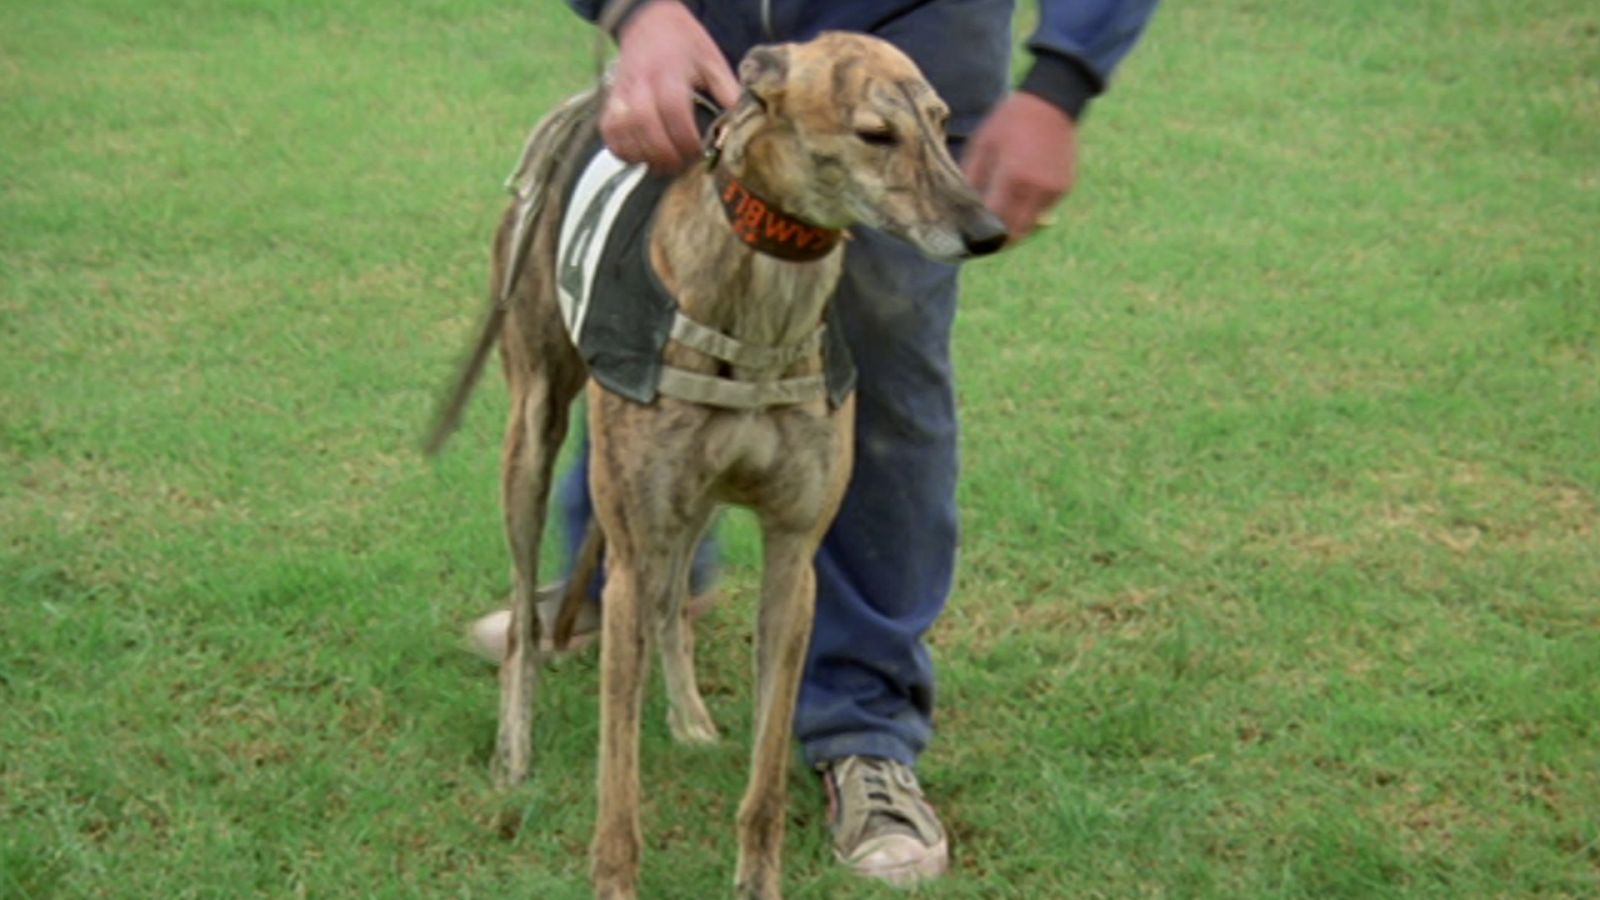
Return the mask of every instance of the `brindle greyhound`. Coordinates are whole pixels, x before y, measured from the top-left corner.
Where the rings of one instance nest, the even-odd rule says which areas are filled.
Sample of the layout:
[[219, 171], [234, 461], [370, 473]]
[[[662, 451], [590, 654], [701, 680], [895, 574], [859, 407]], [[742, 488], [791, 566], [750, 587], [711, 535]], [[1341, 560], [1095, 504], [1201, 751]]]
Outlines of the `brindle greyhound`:
[[[852, 461], [853, 399], [831, 404], [817, 387], [823, 363], [817, 332], [842, 270], [839, 230], [859, 223], [905, 239], [932, 258], [955, 259], [996, 251], [1005, 241], [1003, 226], [983, 206], [945, 149], [946, 108], [909, 58], [880, 39], [833, 33], [807, 43], [757, 47], [738, 66], [744, 96], [715, 126], [716, 154], [670, 183], [659, 204], [647, 246], [650, 266], [691, 327], [667, 341], [662, 361], [689, 387], [640, 404], [590, 381], [587, 388], [592, 495], [607, 562], [602, 601], [599, 796], [591, 875], [597, 897], [634, 897], [641, 850], [638, 753], [642, 693], [651, 644], [660, 645], [673, 737], [689, 744], [714, 741], [718, 733], [695, 685], [692, 631], [685, 612], [687, 559], [718, 503], [752, 507], [764, 535], [764, 568], [758, 617], [755, 736], [749, 782], [738, 813], [737, 891], [741, 897], [777, 898], [792, 720], [814, 609], [813, 555], [842, 498]], [[541, 625], [534, 608], [537, 560], [554, 459], [566, 432], [569, 406], [586, 382], [586, 370], [559, 311], [556, 256], [569, 156], [592, 128], [602, 100], [598, 91], [567, 101], [535, 130], [525, 168], [539, 192], [508, 209], [494, 243], [495, 306], [433, 434], [434, 449], [450, 430], [497, 336], [512, 400], [502, 457], [504, 518], [513, 561], [512, 622], [501, 677], [500, 722], [493, 767], [502, 782], [521, 781], [530, 768], [530, 721]], [[787, 247], [762, 246], [760, 234], [776, 235]]]

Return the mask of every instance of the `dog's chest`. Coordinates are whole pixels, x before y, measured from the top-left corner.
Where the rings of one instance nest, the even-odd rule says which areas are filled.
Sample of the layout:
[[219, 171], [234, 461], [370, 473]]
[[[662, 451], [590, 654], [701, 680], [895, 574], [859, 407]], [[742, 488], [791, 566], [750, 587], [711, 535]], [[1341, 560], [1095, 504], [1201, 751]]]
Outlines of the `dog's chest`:
[[715, 473], [711, 494], [722, 503], [783, 509], [799, 515], [812, 516], [827, 497], [828, 487], [839, 468], [839, 410], [819, 414], [794, 408], [773, 413], [753, 416], [726, 412], [711, 413], [690, 446], [682, 449], [691, 456], [699, 454], [705, 471]]

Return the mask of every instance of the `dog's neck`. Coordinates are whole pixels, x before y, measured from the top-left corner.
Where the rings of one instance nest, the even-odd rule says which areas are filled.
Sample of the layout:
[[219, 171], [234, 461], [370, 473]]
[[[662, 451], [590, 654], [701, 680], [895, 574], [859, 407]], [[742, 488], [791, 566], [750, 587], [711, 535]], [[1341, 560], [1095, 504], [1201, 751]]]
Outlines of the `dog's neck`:
[[739, 178], [721, 178], [701, 166], [680, 177], [663, 197], [651, 235], [650, 257], [657, 274], [687, 317], [757, 347], [793, 344], [810, 336], [818, 326], [840, 275], [843, 254], [835, 231], [831, 238], [821, 229], [806, 239], [806, 249], [816, 250], [813, 240], [828, 242], [823, 254], [807, 261], [788, 261], [749, 244], [725, 209], [726, 184], [741, 185]]

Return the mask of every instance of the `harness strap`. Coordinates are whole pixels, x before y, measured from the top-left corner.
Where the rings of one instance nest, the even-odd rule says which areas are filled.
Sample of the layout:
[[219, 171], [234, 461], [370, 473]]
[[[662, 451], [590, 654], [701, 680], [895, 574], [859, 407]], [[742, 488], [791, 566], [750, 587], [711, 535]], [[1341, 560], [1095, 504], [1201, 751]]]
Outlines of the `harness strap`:
[[827, 395], [825, 378], [820, 374], [773, 381], [746, 382], [699, 374], [663, 365], [657, 389], [661, 395], [709, 406], [750, 411], [825, 399]]
[[766, 347], [747, 344], [686, 317], [679, 311], [675, 311], [670, 334], [671, 338], [686, 346], [728, 363], [760, 370], [782, 369], [804, 358], [821, 352], [824, 330], [821, 326], [804, 340], [784, 346]]
[[[663, 364], [657, 389], [660, 394], [703, 405], [744, 410], [756, 410], [823, 399], [827, 396], [825, 375], [816, 375], [774, 380], [738, 380], [696, 373]], [[804, 340], [778, 347], [765, 347], [748, 344], [688, 318], [680, 311], [674, 311], [670, 337], [685, 346], [727, 363], [767, 372], [775, 372], [809, 356], [821, 353], [825, 326], [820, 326]]]

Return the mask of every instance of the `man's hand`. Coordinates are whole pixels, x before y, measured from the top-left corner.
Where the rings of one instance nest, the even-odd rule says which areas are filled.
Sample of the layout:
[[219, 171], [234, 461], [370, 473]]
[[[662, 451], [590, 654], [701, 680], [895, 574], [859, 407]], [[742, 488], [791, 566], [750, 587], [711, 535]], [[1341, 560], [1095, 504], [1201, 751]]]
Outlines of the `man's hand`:
[[627, 162], [644, 162], [657, 172], [678, 172], [701, 155], [701, 140], [693, 113], [693, 91], [702, 89], [727, 108], [739, 99], [739, 84], [714, 41], [690, 12], [677, 0], [644, 0], [642, 7], [627, 20], [618, 33], [619, 54], [608, 98], [598, 126], [608, 149]]
[[1021, 240], [1038, 227], [1041, 219], [1072, 187], [1076, 176], [1076, 126], [1069, 115], [1041, 98], [1026, 92], [1015, 92], [1001, 102], [979, 126], [965, 150], [963, 169], [987, 206], [1005, 223], [1012, 242]]

